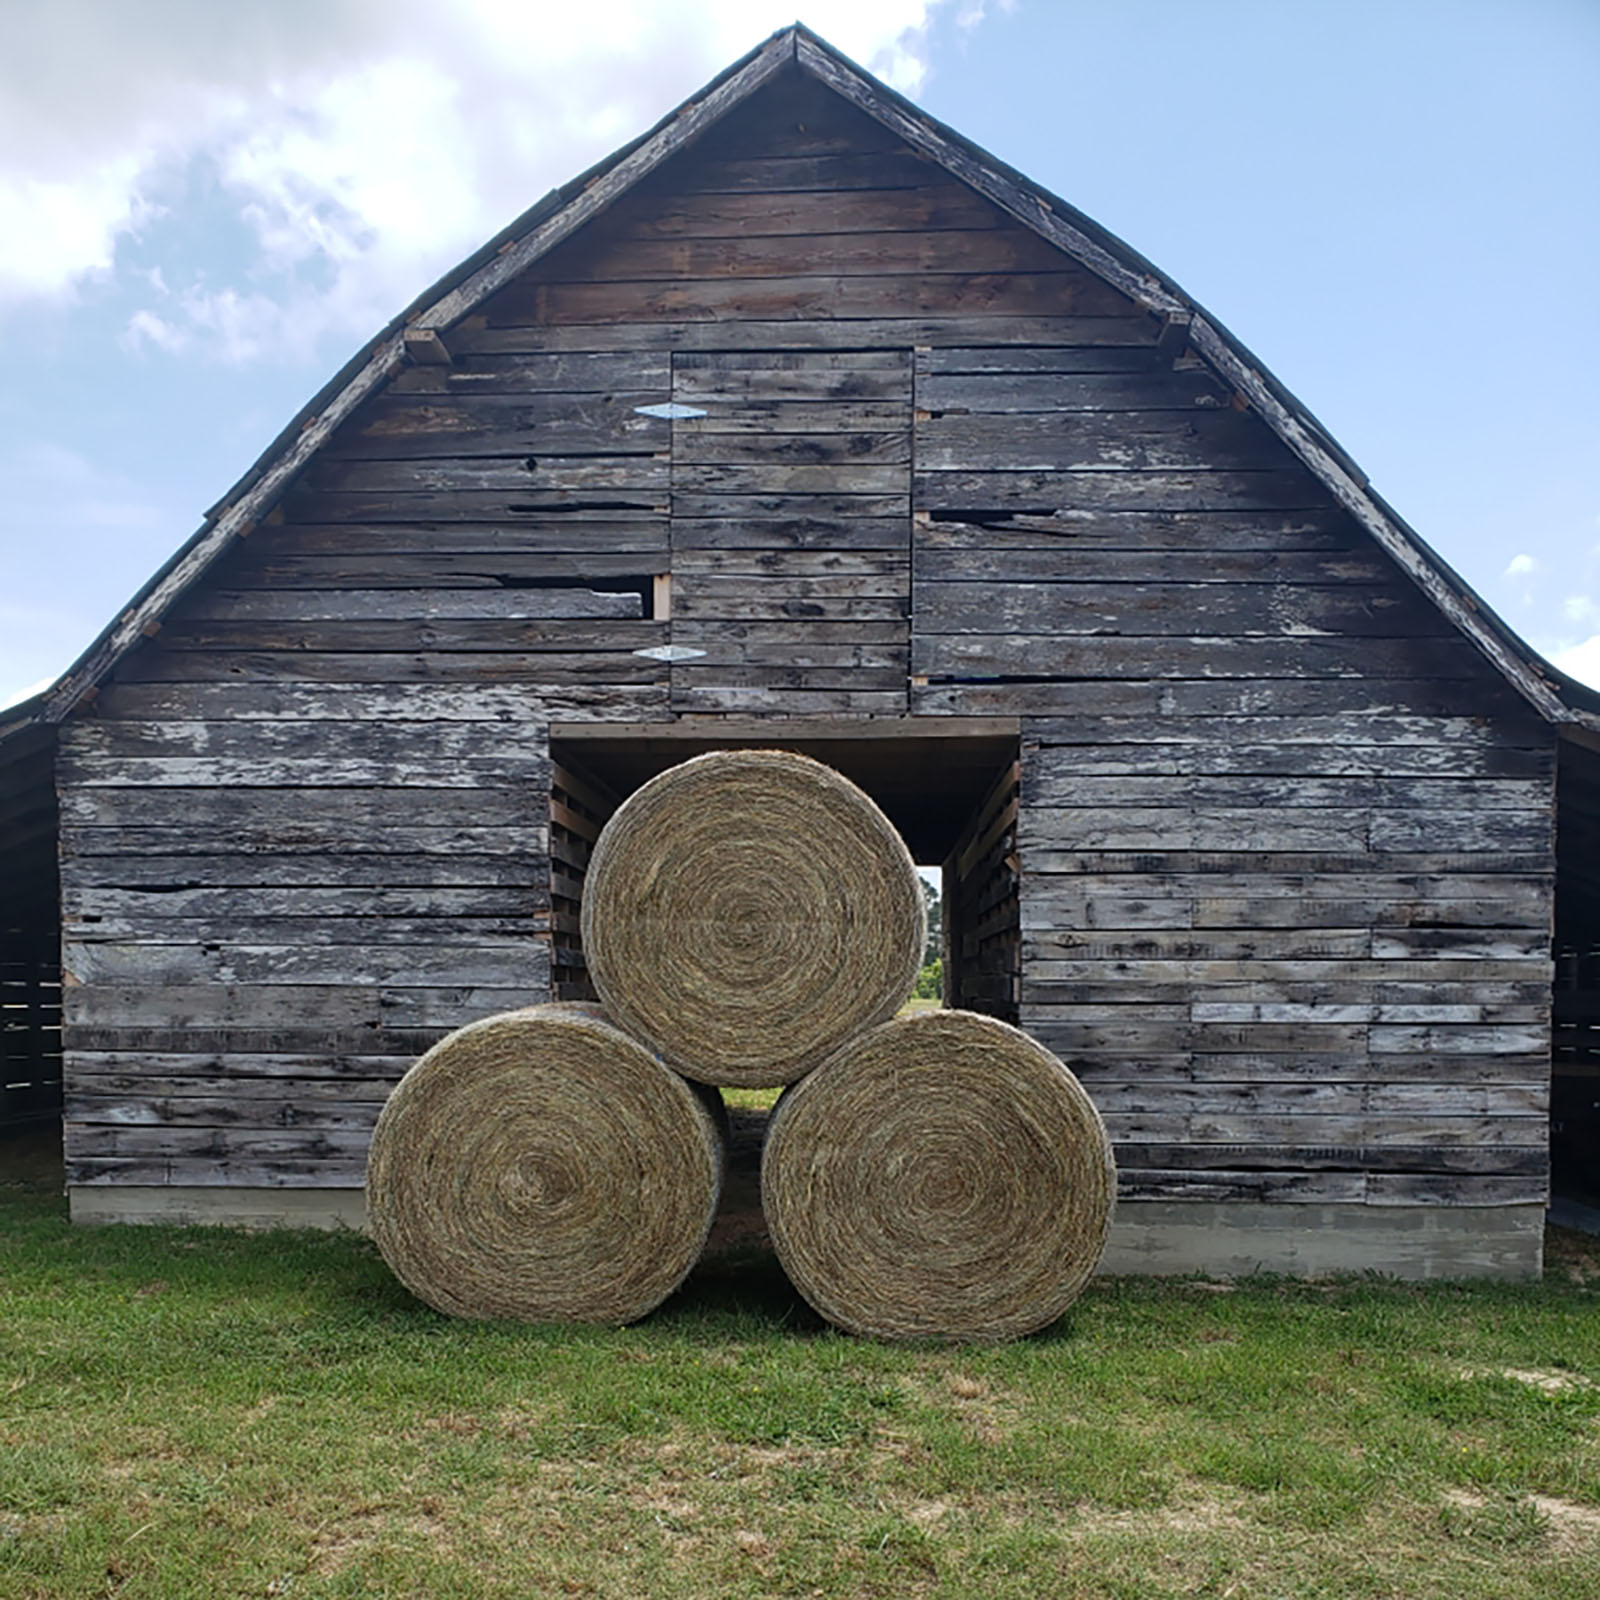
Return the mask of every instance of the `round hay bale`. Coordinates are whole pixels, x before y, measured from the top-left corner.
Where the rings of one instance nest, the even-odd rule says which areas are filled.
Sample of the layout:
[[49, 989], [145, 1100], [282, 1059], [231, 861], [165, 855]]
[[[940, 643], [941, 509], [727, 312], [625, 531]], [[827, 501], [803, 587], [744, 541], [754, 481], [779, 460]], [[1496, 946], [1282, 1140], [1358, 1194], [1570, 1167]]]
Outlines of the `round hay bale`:
[[861, 789], [819, 762], [785, 751], [745, 750], [703, 754], [667, 771], [635, 791], [606, 824], [589, 863], [581, 909], [585, 960], [596, 989], [616, 1022], [651, 1044], [674, 1070], [709, 1083], [760, 1087], [790, 1082], [816, 1067], [855, 1032], [891, 1017], [912, 991], [926, 938], [924, 901], [913, 862], [896, 830]]
[[368, 1158], [367, 1219], [381, 1254], [404, 1286], [439, 1311], [466, 1317], [621, 1324], [645, 1315], [680, 1284], [700, 1255], [716, 1209], [724, 1165], [723, 1138], [709, 1109], [689, 1086], [639, 1044], [587, 1008], [557, 1004], [497, 1016], [465, 1026], [434, 1046], [406, 1074], [380, 1113]]
[[1115, 1166], [1102, 1121], [1078, 1081], [1057, 1058], [1021, 1031], [987, 1017], [960, 1011], [932, 1011], [892, 1021], [852, 1041], [817, 1072], [785, 1093], [772, 1117], [762, 1158], [762, 1201], [776, 1253], [798, 1290], [826, 1319], [849, 1331], [880, 1337], [996, 1341], [1031, 1333], [1057, 1319], [1074, 1300], [1102, 1255], [1115, 1188]]

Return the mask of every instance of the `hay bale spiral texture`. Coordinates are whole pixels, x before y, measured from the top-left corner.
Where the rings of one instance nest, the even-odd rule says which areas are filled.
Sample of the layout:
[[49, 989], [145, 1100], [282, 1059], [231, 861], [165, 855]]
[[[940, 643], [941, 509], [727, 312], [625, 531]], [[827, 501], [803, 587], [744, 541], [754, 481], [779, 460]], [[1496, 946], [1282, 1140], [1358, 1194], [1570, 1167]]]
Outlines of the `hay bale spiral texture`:
[[699, 1258], [718, 1203], [724, 1163], [724, 1140], [709, 1109], [689, 1086], [634, 1040], [585, 1007], [558, 1004], [509, 1013], [466, 1025], [435, 1045], [406, 1074], [380, 1113], [368, 1158], [367, 1219], [382, 1256], [407, 1288], [439, 1311], [466, 1317], [621, 1324], [645, 1315], [677, 1287]]
[[582, 908], [582, 936], [587, 969], [609, 1013], [683, 1074], [710, 1083], [756, 1087], [791, 1082], [820, 1064], [852, 1035], [892, 1016], [909, 994], [922, 961], [926, 914], [915, 866], [900, 836], [867, 795], [829, 767], [793, 752], [745, 749], [698, 756], [662, 773], [637, 790], [607, 822], [588, 865]]
[[825, 1318], [848, 1331], [880, 1337], [996, 1341], [1031, 1333], [1057, 1319], [1076, 1297], [1102, 1255], [1115, 1189], [1115, 1169], [1107, 1134], [1092, 1103], [1068, 1068], [1029, 1036], [995, 1019], [959, 1011], [933, 1011], [890, 1022], [850, 1042], [821, 1069], [786, 1092], [772, 1116], [762, 1160], [762, 1200], [775, 1249], [796, 1288]]

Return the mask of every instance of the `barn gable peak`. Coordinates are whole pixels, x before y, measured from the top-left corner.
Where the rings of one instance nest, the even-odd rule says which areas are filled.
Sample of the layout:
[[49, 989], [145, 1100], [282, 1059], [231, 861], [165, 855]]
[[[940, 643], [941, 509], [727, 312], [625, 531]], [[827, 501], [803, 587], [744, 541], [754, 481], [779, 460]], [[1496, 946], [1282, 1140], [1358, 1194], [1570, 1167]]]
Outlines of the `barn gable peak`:
[[1365, 477], [1314, 417], [1218, 322], [1122, 240], [903, 98], [798, 22], [772, 35], [644, 134], [542, 199], [417, 299], [324, 386], [71, 669], [49, 690], [0, 717], [0, 741], [25, 727], [57, 723], [82, 703], [223, 552], [267, 514], [341, 424], [407, 364], [448, 359], [449, 331], [502, 289], [741, 107], [796, 71], [813, 80], [1114, 288], [1163, 324], [1166, 344], [1197, 354], [1265, 423], [1443, 614], [1545, 719], [1586, 742], [1600, 743], [1600, 695], [1560, 673], [1532, 651], [1370, 487]]

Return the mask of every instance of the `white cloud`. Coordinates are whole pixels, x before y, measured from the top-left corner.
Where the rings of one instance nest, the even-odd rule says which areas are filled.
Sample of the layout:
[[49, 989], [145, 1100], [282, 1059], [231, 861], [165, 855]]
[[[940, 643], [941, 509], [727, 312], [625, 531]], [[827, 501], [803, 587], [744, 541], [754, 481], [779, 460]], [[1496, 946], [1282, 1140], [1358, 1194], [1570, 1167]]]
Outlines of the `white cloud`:
[[[8, 43], [0, 74], [0, 308], [73, 293], [86, 280], [112, 271], [119, 240], [157, 222], [161, 207], [203, 161], [254, 241], [255, 257], [243, 272], [181, 282], [171, 264], [152, 290], [163, 308], [136, 311], [123, 336], [131, 347], [206, 349], [234, 361], [306, 353], [324, 333], [369, 334], [436, 276], [538, 197], [644, 128], [768, 33], [792, 20], [792, 0], [601, 0], [584, 7], [544, 0], [235, 0], [224, 8], [209, 0], [58, 0], [8, 11]], [[933, 12], [958, 0], [813, 0], [807, 24], [898, 87], [913, 92], [926, 76], [926, 27]], [[976, 23], [983, 7], [965, 4], [960, 20]]]
[[1600, 623], [1600, 607], [1591, 596], [1579, 594], [1567, 597], [1563, 603], [1563, 613], [1567, 620], [1578, 624], [1593, 623]]
[[1552, 654], [1551, 659], [1553, 663], [1571, 676], [1595, 688], [1600, 688], [1600, 632], [1577, 644]]
[[1512, 558], [1505, 569], [1504, 577], [1519, 577], [1528, 576], [1540, 570], [1540, 564], [1531, 554], [1519, 553]]

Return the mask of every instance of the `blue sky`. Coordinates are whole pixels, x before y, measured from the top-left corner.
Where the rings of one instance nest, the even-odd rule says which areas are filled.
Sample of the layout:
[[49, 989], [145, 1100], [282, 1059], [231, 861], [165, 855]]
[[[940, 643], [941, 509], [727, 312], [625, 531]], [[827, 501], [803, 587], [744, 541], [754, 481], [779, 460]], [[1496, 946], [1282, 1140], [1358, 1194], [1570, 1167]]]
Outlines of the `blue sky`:
[[[514, 0], [56, 0], [9, 11], [0, 80], [0, 469], [0, 703], [55, 677], [82, 650], [324, 379], [416, 292], [538, 196], [632, 136], [794, 13], [797, 0], [593, 0], [584, 8]], [[1600, 7], [1591, 0], [1013, 0], [799, 0], [802, 19], [945, 120], [1118, 232], [1229, 325], [1330, 428], [1400, 512], [1538, 649], [1600, 686], [1600, 328], [1589, 304], [1600, 278]]]

